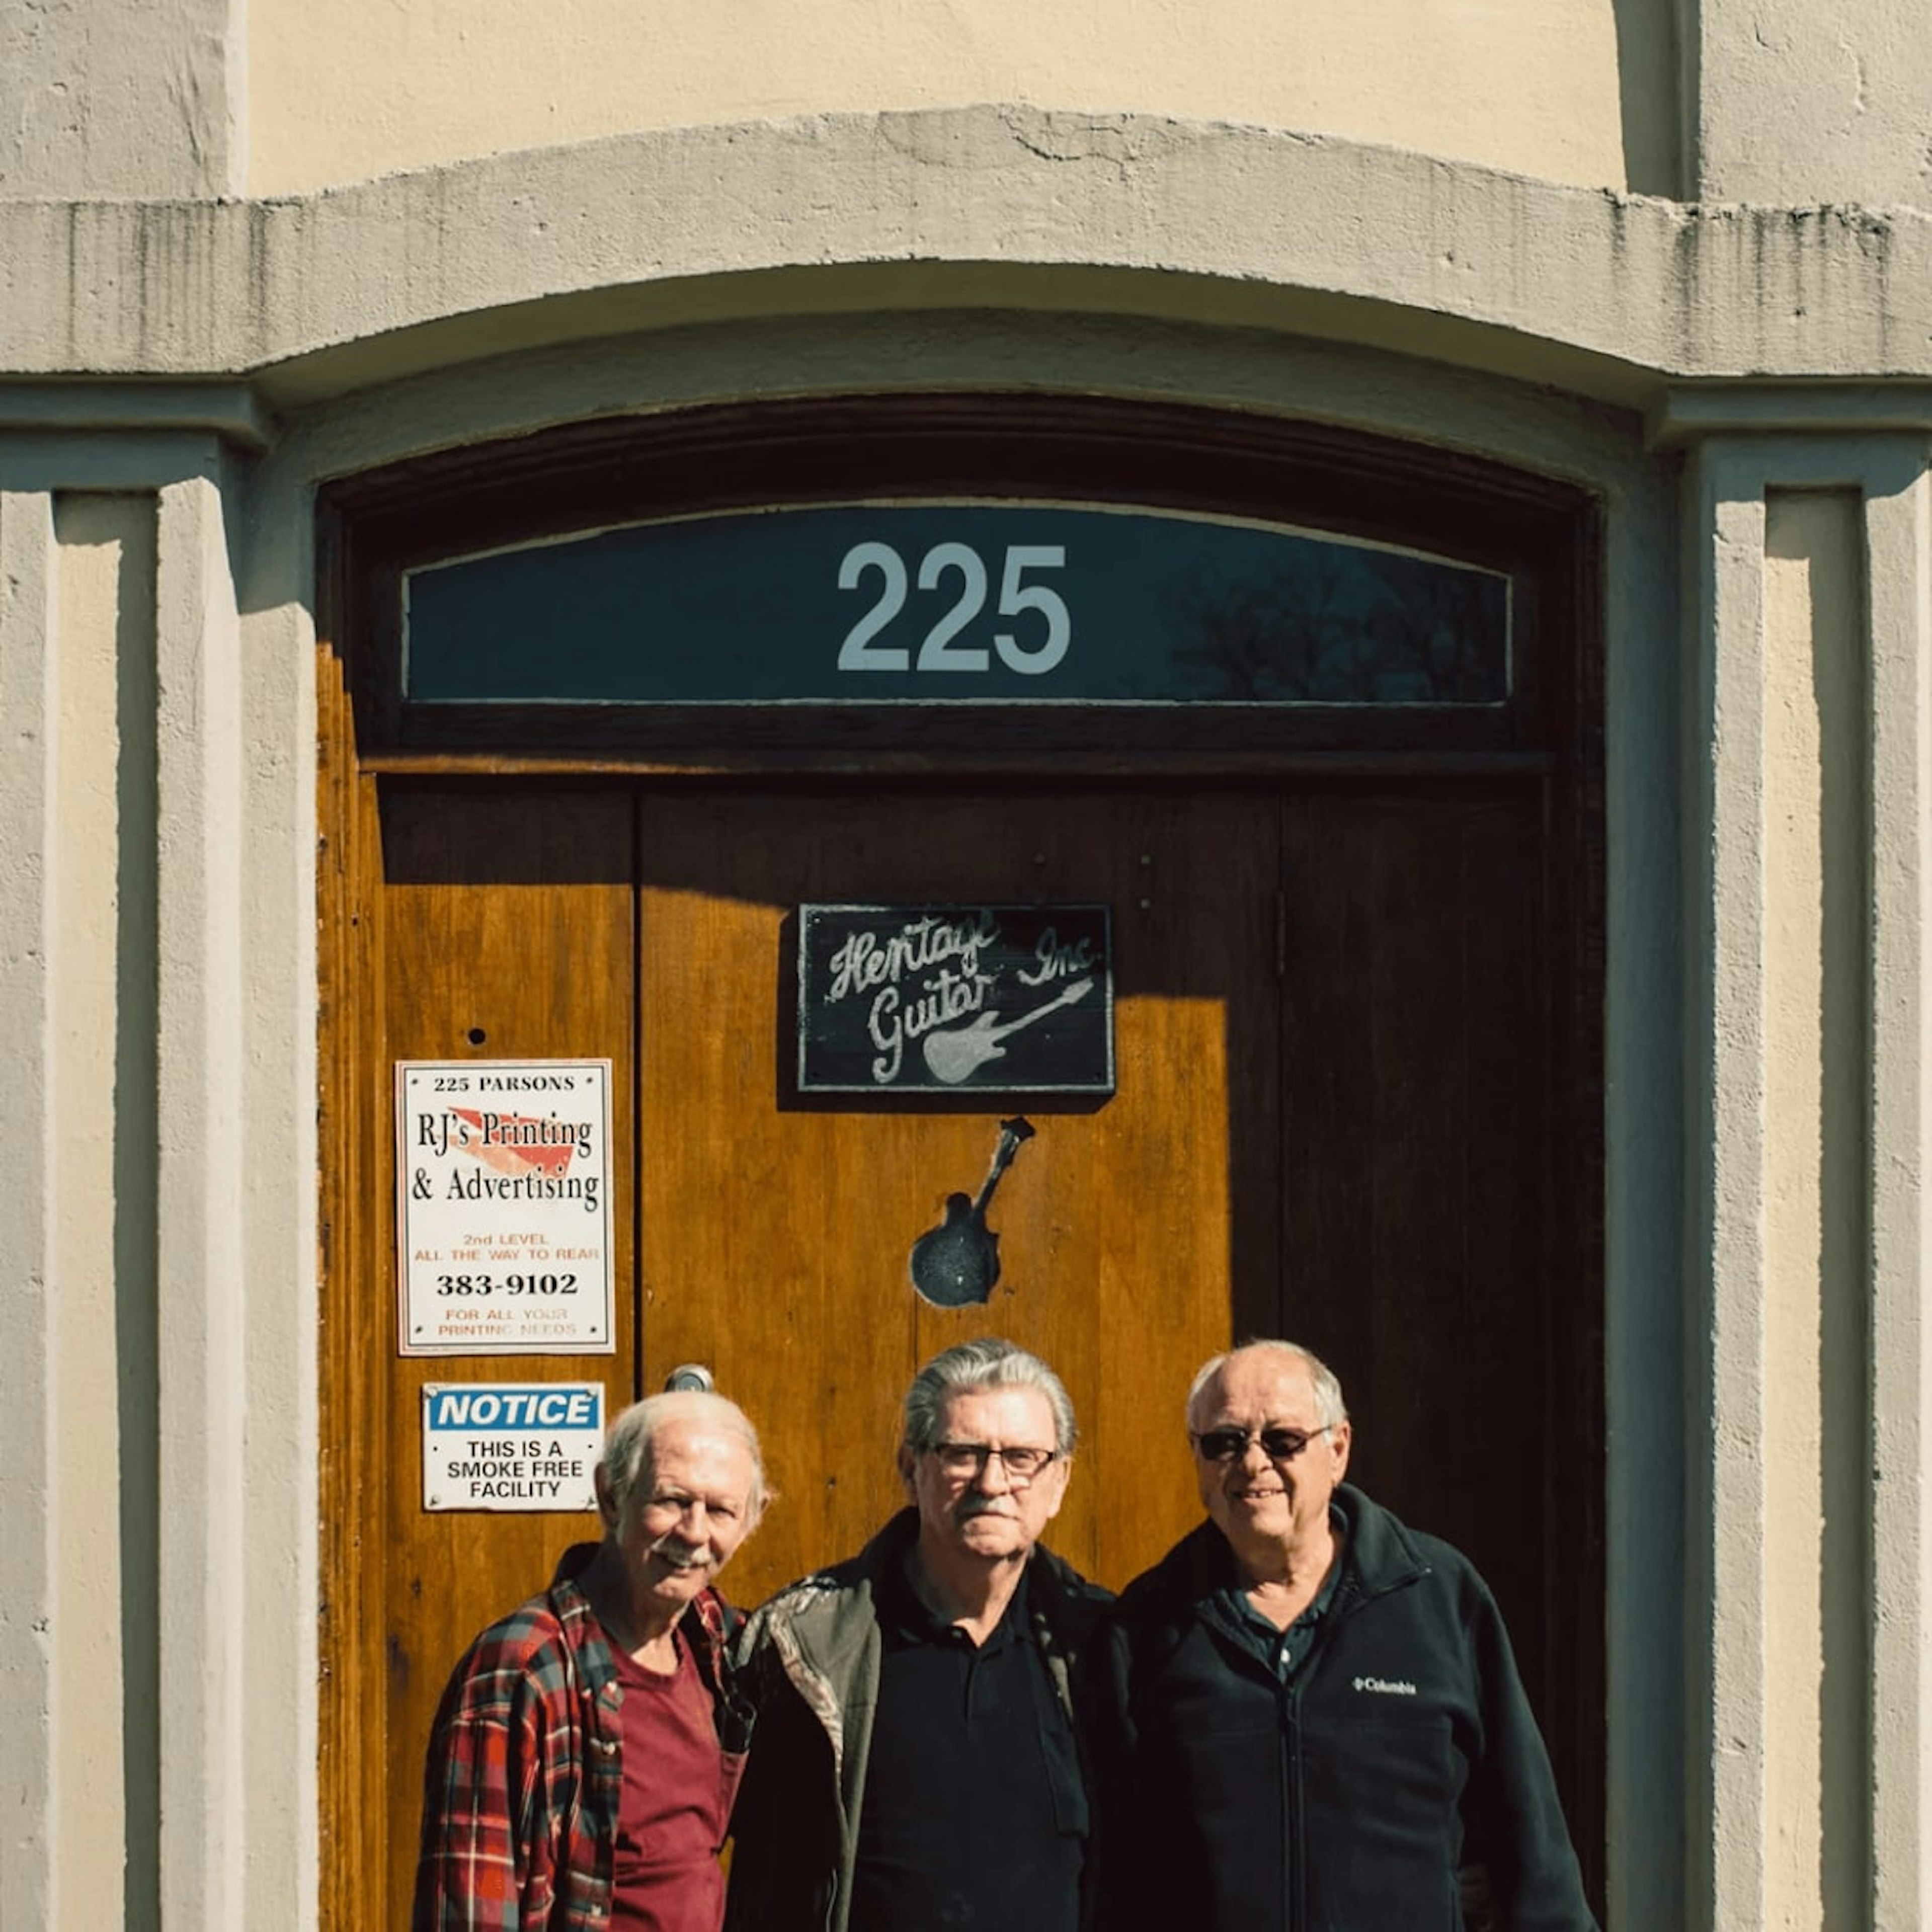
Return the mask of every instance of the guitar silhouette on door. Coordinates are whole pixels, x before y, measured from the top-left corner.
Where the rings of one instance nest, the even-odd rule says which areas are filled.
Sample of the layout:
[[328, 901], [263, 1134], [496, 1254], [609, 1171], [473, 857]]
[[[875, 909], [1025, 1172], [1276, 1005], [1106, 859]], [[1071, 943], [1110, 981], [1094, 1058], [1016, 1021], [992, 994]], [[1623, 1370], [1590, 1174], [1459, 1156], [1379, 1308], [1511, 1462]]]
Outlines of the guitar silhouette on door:
[[948, 1196], [943, 1223], [918, 1237], [911, 1250], [909, 1264], [913, 1285], [926, 1300], [939, 1306], [956, 1307], [986, 1302], [999, 1276], [998, 1237], [986, 1226], [986, 1214], [999, 1180], [1019, 1147], [1036, 1131], [1024, 1117], [1002, 1121], [999, 1138], [986, 1178], [976, 1198], [958, 1192]]

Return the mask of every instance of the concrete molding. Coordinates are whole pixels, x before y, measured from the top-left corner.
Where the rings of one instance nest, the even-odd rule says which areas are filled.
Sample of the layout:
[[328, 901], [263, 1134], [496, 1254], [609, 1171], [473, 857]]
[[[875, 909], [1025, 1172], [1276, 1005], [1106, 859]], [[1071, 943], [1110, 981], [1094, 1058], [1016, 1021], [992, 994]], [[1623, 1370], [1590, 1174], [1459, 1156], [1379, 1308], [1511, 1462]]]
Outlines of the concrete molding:
[[1646, 441], [1651, 448], [1679, 448], [1712, 436], [1798, 434], [1860, 438], [1897, 434], [1932, 434], [1932, 386], [1910, 382], [1852, 382], [1803, 385], [1747, 380], [1694, 385], [1674, 383], [1664, 388], [1646, 415]]
[[[850, 115], [649, 132], [436, 167], [284, 200], [0, 202], [0, 370], [19, 376], [276, 377], [292, 392], [324, 393], [484, 354], [725, 315], [970, 304], [1096, 309], [1261, 326], [1396, 346], [1623, 400], [1649, 400], [1654, 377], [1932, 378], [1932, 216], [1918, 210], [1695, 206], [1573, 188], [1390, 148], [1245, 126], [1006, 106]], [[327, 364], [374, 340], [384, 348]]]
[[[1432, 367], [1352, 344], [1118, 316], [974, 309], [850, 316], [796, 315], [663, 330], [450, 366], [317, 403], [281, 418], [278, 439], [250, 477], [259, 526], [284, 518], [298, 528], [309, 514], [308, 494], [319, 483], [441, 450], [532, 434], [561, 423], [769, 399], [902, 392], [1034, 391], [1169, 402], [1336, 425], [1423, 445], [1453, 448], [1615, 494], [1648, 490], [1658, 466], [1643, 451], [1640, 418], [1478, 372]], [[8, 475], [8, 439], [0, 436], [0, 478]], [[307, 594], [290, 579], [272, 597]]]
[[0, 446], [22, 434], [124, 431], [203, 437], [210, 432], [238, 446], [256, 451], [266, 447], [272, 436], [272, 420], [249, 385], [236, 382], [0, 382]]
[[206, 475], [218, 458], [226, 433], [220, 421], [158, 433], [78, 434], [55, 426], [37, 432], [12, 434], [0, 427], [0, 490], [151, 494], [168, 485]]

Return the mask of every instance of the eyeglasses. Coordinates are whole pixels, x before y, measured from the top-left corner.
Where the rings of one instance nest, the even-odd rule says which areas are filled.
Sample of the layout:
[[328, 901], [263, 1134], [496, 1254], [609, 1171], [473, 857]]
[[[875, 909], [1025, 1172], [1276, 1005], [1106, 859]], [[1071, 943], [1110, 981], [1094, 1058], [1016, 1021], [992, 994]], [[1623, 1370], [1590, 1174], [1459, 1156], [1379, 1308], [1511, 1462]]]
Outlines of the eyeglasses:
[[930, 1451], [946, 1474], [954, 1477], [980, 1476], [994, 1457], [999, 1460], [1009, 1480], [1018, 1486], [1030, 1483], [1056, 1458], [1058, 1450], [1032, 1446], [995, 1446], [982, 1443], [941, 1442], [932, 1445]]
[[1258, 1440], [1270, 1462], [1286, 1462], [1296, 1460], [1313, 1440], [1328, 1433], [1334, 1425], [1323, 1425], [1311, 1431], [1286, 1426], [1269, 1427], [1256, 1432], [1229, 1427], [1217, 1428], [1197, 1433], [1190, 1432], [1190, 1438], [1202, 1459], [1214, 1462], [1230, 1462], [1244, 1456], [1250, 1444]]

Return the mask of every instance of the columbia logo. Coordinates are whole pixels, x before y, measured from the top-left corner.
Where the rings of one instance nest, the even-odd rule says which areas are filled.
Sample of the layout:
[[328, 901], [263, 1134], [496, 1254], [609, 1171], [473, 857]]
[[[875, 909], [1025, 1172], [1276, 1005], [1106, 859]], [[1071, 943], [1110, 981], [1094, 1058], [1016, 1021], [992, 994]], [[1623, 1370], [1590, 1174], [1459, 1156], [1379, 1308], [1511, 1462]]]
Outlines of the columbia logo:
[[1352, 1682], [1355, 1691], [1409, 1696], [1418, 1695], [1415, 1685], [1406, 1681], [1384, 1679], [1378, 1677], [1357, 1676]]

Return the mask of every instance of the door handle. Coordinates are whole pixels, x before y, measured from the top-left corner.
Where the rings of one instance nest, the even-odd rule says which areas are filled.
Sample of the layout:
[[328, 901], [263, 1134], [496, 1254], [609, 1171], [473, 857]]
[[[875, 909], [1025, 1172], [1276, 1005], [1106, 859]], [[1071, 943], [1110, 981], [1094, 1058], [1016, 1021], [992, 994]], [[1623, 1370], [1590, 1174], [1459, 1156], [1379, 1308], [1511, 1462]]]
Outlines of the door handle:
[[712, 1392], [715, 1388], [715, 1378], [707, 1366], [700, 1363], [684, 1363], [674, 1368], [666, 1378], [663, 1385], [664, 1392]]

